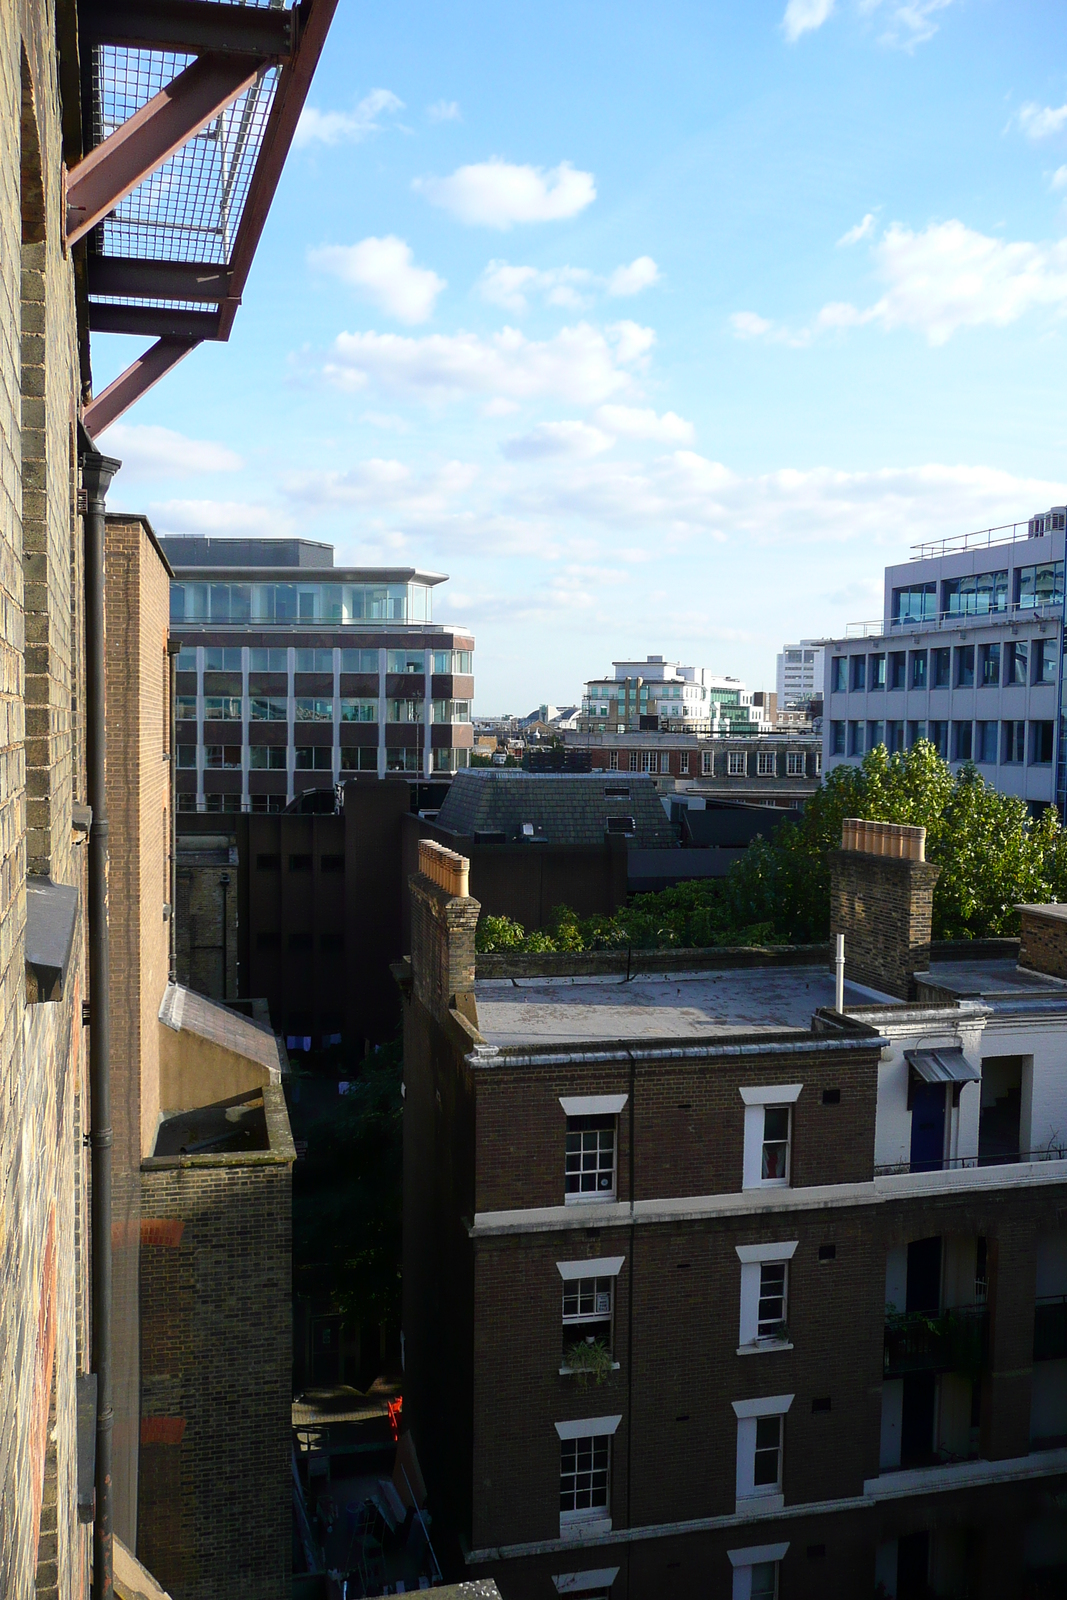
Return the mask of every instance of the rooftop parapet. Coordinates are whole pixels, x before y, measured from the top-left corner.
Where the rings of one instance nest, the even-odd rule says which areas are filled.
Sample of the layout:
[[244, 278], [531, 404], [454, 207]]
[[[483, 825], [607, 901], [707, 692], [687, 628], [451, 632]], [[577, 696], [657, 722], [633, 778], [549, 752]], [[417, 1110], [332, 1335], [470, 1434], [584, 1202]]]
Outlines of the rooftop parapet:
[[847, 818], [842, 821], [841, 850], [921, 862], [925, 861], [926, 827]]

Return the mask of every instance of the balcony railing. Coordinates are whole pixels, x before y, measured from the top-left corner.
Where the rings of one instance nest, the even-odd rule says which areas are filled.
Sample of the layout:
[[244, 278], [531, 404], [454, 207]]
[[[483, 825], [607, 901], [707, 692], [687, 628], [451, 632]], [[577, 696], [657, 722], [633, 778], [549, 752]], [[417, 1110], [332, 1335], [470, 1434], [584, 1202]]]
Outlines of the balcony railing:
[[959, 629], [1031, 619], [1039, 621], [1057, 621], [1063, 616], [1063, 600], [1052, 600], [1034, 605], [1015, 604], [1006, 608], [980, 613], [943, 612], [924, 618], [875, 619], [846, 624], [845, 639], [890, 638], [898, 635], [905, 630], [920, 632], [935, 629]]
[[917, 543], [911, 547], [913, 553], [909, 559], [915, 561], [972, 549], [1012, 543], [1030, 537], [1030, 521], [1018, 522]]
[[957, 1372], [974, 1378], [978, 1376], [984, 1362], [987, 1342], [987, 1309], [985, 1304], [932, 1313], [888, 1314], [886, 1320], [884, 1342], [884, 1377], [888, 1379], [918, 1373]]
[[1035, 1361], [1067, 1358], [1067, 1296], [1038, 1298], [1035, 1307], [1034, 1347], [1033, 1356]]
[[932, 1162], [928, 1160], [875, 1164], [874, 1177], [942, 1171], [948, 1171], [1015, 1164], [1025, 1162], [1057, 1161], [1067, 1159], [1067, 1146], [1054, 1143], [1036, 1150], [946, 1158]]

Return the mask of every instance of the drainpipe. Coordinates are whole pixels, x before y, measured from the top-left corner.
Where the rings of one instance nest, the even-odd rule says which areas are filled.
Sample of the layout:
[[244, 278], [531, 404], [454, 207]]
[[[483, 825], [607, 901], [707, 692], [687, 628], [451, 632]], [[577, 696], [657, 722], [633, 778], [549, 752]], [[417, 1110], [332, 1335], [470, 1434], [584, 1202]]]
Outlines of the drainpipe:
[[176, 874], [177, 830], [176, 816], [177, 794], [176, 697], [176, 664], [181, 642], [170, 638], [167, 643], [168, 659], [169, 701], [170, 818], [170, 861], [169, 884], [170, 914], [169, 939], [169, 981], [172, 985], [177, 983], [176, 954]]
[[97, 1377], [96, 1506], [94, 1529], [93, 1588], [95, 1600], [111, 1600], [113, 1593], [112, 1398], [112, 1140], [109, 1061], [110, 1047], [108, 893], [108, 822], [107, 818], [104, 594], [105, 500], [110, 483], [121, 463], [90, 448], [81, 455], [82, 481], [86, 497], [85, 560], [86, 729], [88, 800], [92, 813], [89, 849], [88, 923], [89, 927], [92, 1315], [92, 1364]]
[[835, 1009], [839, 1014], [843, 1013], [844, 1005], [845, 962], [844, 935], [839, 932], [836, 936], [835, 965]]
[[222, 917], [221, 940], [222, 968], [222, 999], [225, 1004], [227, 997], [227, 893], [231, 881], [229, 873], [224, 873], [220, 876], [219, 885], [222, 891]]

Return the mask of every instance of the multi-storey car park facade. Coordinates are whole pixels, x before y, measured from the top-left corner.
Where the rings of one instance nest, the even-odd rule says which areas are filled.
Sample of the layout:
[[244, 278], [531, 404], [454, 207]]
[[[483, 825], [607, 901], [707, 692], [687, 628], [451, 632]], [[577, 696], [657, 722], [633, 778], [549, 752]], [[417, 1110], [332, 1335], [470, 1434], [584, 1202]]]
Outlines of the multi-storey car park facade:
[[467, 766], [472, 745], [473, 638], [466, 632], [432, 624], [431, 594], [445, 577], [408, 568], [334, 568], [332, 547], [300, 539], [173, 538], [161, 541], [176, 573], [171, 594], [171, 633], [181, 647], [177, 663], [177, 803], [181, 811], [279, 811], [304, 789], [327, 788], [359, 773], [430, 779]]
[[1067, 806], [1067, 743], [1061, 738], [1065, 507], [1054, 507], [1022, 524], [919, 546], [912, 562], [886, 568], [884, 614], [880, 622], [856, 624], [845, 638], [826, 642], [825, 768], [859, 760], [877, 744], [899, 751], [926, 737], [950, 763], [973, 761], [997, 788], [1026, 800], [1035, 811], [1050, 804]]
[[929, 944], [935, 868], [923, 860], [923, 830], [848, 824], [833, 863], [832, 924], [845, 938], [849, 977], [839, 1003], [823, 949], [741, 966], [735, 953], [670, 952], [576, 957], [474, 957], [478, 903], [468, 896], [465, 859], [424, 840], [412, 885], [412, 965], [400, 975], [405, 998], [405, 1408], [435, 1507], [455, 1519], [470, 1569], [494, 1574], [505, 1600], [578, 1593], [590, 1600], [814, 1600], [828, 1595], [1041, 1597], [1063, 1594], [1067, 1573], [1062, 1499], [1067, 1482], [1067, 926], [1060, 907], [1023, 908], [1023, 942], [954, 949]]

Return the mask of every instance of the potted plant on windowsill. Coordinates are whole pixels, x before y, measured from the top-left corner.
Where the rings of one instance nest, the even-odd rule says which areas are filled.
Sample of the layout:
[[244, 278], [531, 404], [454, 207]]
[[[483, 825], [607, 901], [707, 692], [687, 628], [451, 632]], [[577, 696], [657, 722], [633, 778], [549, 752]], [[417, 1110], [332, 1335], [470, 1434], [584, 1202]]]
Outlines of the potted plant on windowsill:
[[615, 1365], [611, 1351], [602, 1341], [592, 1338], [566, 1346], [564, 1353], [564, 1370], [575, 1378], [579, 1386], [583, 1387], [590, 1381], [599, 1386], [609, 1379]]

